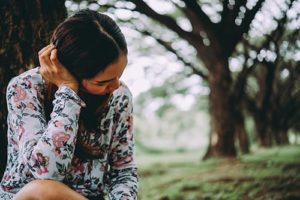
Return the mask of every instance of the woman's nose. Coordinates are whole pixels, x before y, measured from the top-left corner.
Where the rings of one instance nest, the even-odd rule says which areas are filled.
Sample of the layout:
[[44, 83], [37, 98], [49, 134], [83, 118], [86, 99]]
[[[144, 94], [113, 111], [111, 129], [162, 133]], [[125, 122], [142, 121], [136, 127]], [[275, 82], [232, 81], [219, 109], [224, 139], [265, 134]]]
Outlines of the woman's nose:
[[120, 80], [118, 79], [115, 80], [110, 84], [108, 88], [110, 92], [111, 92], [119, 88], [120, 84]]

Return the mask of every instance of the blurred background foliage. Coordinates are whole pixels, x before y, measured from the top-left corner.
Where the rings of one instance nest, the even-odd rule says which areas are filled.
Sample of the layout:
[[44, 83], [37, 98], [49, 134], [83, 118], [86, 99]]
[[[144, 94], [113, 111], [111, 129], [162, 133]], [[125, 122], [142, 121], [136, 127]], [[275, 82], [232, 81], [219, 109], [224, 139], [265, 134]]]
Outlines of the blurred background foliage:
[[[140, 198], [165, 200], [172, 199], [296, 199], [300, 197], [299, 157], [300, 85], [300, 56], [299, 51], [300, 1], [275, 0], [250, 0], [246, 1], [220, 0], [173, 0], [167, 1], [153, 0], [131, 1], [66, 1], [75, 10], [85, 7], [103, 11], [119, 21], [128, 40], [129, 48], [129, 63], [124, 78], [133, 91], [135, 99], [135, 127], [138, 161], [140, 169]], [[203, 158], [212, 158], [206, 161], [198, 162]]]
[[[71, 12], [87, 7], [105, 12], [118, 21], [127, 37], [129, 46], [129, 63], [123, 78], [130, 86], [135, 96], [135, 130], [138, 153], [138, 163], [140, 167], [140, 199], [173, 199], [297, 199], [300, 195], [298, 191], [300, 187], [299, 170], [299, 158], [300, 82], [299, 76], [300, 70], [299, 38], [300, 16], [300, 1], [275, 0], [255, 0], [251, 1], [217, 0], [173, 0], [167, 1], [158, 0], [126, 1], [67, 1]], [[204, 162], [198, 162], [203, 158], [229, 158], [239, 159], [210, 159]], [[293, 144], [297, 146], [281, 147]]]
[[196, 1], [173, 0], [169, 1], [156, 0], [140, 1], [109, 1], [98, 1], [65, 1], [70, 14], [80, 9], [88, 8], [105, 12], [119, 22], [127, 38], [130, 49], [130, 60], [125, 78], [135, 93], [136, 133], [140, 146], [146, 148], [170, 149], [179, 148], [187, 149], [194, 148], [207, 148], [205, 157], [229, 157], [234, 156], [238, 153], [248, 153], [252, 144], [267, 147], [292, 143], [298, 143], [297, 138], [299, 131], [299, 58], [299, 13], [300, 1], [290, 0], [259, 0], [237, 1], [232, 0]]

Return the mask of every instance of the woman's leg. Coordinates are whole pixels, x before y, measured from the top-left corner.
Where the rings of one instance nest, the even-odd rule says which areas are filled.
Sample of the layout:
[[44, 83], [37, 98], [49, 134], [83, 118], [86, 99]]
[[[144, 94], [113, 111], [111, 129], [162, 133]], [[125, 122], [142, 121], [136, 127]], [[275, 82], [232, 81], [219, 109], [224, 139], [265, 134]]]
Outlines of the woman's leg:
[[89, 200], [64, 184], [60, 182], [51, 180], [34, 180], [23, 187], [16, 195], [15, 200]]

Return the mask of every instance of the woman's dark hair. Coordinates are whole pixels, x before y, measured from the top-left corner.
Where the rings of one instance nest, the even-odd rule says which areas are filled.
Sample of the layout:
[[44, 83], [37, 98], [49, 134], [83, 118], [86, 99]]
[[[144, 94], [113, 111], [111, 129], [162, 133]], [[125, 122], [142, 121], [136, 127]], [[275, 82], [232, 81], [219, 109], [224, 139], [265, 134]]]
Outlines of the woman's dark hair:
[[[54, 30], [51, 41], [56, 47], [58, 51], [58, 59], [79, 81], [82, 79], [94, 77], [99, 72], [104, 70], [108, 65], [116, 61], [120, 54], [127, 54], [127, 44], [124, 36], [117, 24], [108, 16], [92, 10], [87, 9], [79, 11], [65, 20]], [[96, 116], [99, 112], [104, 110], [108, 103], [111, 96], [111, 94], [100, 96], [91, 95], [86, 93], [81, 93], [80, 96], [87, 104], [86, 108], [82, 109], [80, 117], [83, 121], [86, 127], [94, 129], [97, 125]], [[57, 89], [52, 83], [47, 86], [47, 96], [45, 106], [46, 117], [49, 119], [53, 108], [52, 103], [54, 96], [54, 94]], [[94, 121], [90, 119], [95, 119]]]
[[92, 77], [100, 71], [104, 70], [106, 66], [116, 60], [121, 53], [127, 53], [127, 46], [125, 38], [117, 24], [108, 16], [92, 10], [86, 9], [78, 12], [61, 23], [55, 30], [52, 36], [51, 41], [56, 47], [58, 51], [58, 59], [73, 75], [79, 79]]

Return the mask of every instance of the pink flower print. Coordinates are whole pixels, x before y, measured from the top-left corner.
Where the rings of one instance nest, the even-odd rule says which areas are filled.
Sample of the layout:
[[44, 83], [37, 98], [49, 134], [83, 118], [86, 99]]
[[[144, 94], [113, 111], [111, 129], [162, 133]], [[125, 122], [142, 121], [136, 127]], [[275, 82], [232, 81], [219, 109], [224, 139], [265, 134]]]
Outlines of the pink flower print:
[[8, 175], [7, 175], [3, 177], [3, 180], [8, 181], [12, 178]]
[[69, 140], [70, 139], [70, 135], [68, 135], [63, 132], [57, 132], [59, 133], [55, 133], [52, 137], [54, 146], [57, 148], [59, 148], [63, 146], [65, 142]]
[[74, 171], [74, 173], [78, 172], [83, 173], [85, 169], [84, 164], [78, 159], [80, 158], [74, 157], [73, 157], [72, 161], [71, 165], [72, 164]]
[[77, 157], [74, 157], [72, 160], [72, 164], [74, 172], [75, 173], [79, 172], [82, 173], [83, 173], [85, 168], [84, 169], [84, 164], [81, 162], [80, 161]]
[[57, 157], [61, 157], [61, 150], [59, 148], [55, 148], [55, 154]]
[[30, 102], [25, 106], [28, 108], [33, 110], [37, 110], [37, 109], [33, 103], [31, 102]]
[[108, 166], [104, 164], [105, 165], [101, 165], [100, 170], [100, 171], [104, 172], [108, 171]]
[[76, 172], [83, 173], [85, 168], [84, 167], [82, 163], [78, 163], [75, 167], [74, 165], [74, 170], [75, 174]]
[[129, 200], [130, 199], [128, 195], [126, 194], [125, 193], [122, 197], [122, 200]]
[[128, 126], [129, 126], [129, 130], [128, 131], [130, 135], [128, 135], [128, 138], [131, 140], [133, 136], [132, 132], [133, 134], [133, 116], [131, 116], [127, 118]]
[[29, 77], [26, 79], [28, 87], [31, 88], [32, 88], [32, 83], [30, 79], [32, 77]]
[[16, 86], [15, 90], [14, 101], [15, 102], [23, 100], [26, 98], [26, 94], [25, 90], [23, 90], [20, 86]]
[[17, 141], [13, 138], [9, 137], [8, 142], [10, 144], [14, 145], [18, 145]]
[[41, 166], [37, 171], [38, 174], [40, 175], [46, 173], [48, 173], [49, 172], [47, 167]]
[[125, 157], [124, 157], [121, 159], [120, 159], [117, 161], [113, 163], [114, 167], [118, 168], [121, 167], [126, 164], [131, 162], [133, 159], [134, 158], [130, 155], [129, 155]]
[[20, 125], [18, 129], [18, 133], [19, 137], [18, 140], [20, 141], [25, 131], [24, 127], [22, 126], [24, 125]]
[[37, 173], [40, 175], [44, 173], [50, 172], [48, 170], [49, 161], [49, 157], [43, 155], [43, 154], [39, 152], [36, 154], [36, 158], [35, 156], [34, 159], [36, 162], [38, 166]]
[[56, 127], [63, 127], [65, 125], [60, 121], [56, 121], [58, 120], [54, 121], [55, 128]]
[[17, 109], [21, 109], [22, 107], [22, 105], [18, 102], [17, 101], [15, 105]]
[[5, 192], [9, 192], [16, 187], [8, 186], [2, 186], [2, 190]]

